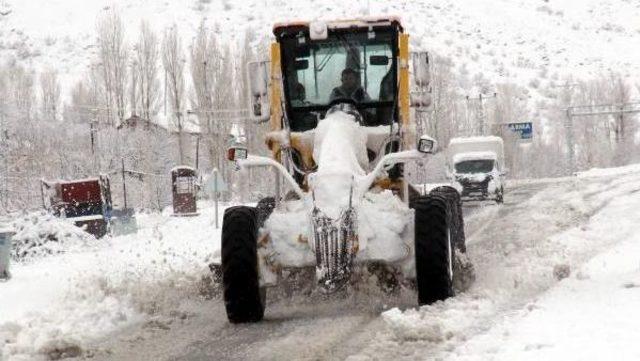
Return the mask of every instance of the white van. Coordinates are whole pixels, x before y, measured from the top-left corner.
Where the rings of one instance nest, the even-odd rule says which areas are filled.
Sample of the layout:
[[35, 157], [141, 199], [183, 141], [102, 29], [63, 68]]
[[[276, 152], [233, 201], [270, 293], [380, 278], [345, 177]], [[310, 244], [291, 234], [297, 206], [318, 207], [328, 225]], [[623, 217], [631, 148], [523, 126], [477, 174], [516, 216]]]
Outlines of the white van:
[[496, 136], [485, 136], [481, 137], [451, 138], [447, 152], [447, 163], [448, 171], [453, 187], [457, 189], [464, 200], [483, 200], [492, 199], [501, 204], [504, 200], [504, 177], [506, 173], [504, 166], [504, 149], [503, 140]]

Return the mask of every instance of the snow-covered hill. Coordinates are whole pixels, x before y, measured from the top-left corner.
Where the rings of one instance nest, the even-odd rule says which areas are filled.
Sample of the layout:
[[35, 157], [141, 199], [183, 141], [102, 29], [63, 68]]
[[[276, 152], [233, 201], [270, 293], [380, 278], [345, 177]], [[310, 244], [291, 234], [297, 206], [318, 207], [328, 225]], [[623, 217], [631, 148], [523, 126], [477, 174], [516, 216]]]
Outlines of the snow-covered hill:
[[258, 38], [269, 37], [272, 23], [296, 19], [350, 18], [365, 13], [370, 2], [370, 14], [389, 14], [401, 16], [415, 49], [429, 50], [452, 59], [462, 73], [468, 72], [469, 80], [479, 73], [491, 82], [514, 82], [534, 90], [551, 81], [562, 82], [565, 75], [573, 74], [579, 77], [589, 77], [613, 70], [636, 81], [640, 80], [640, 21], [640, 2], [631, 0], [484, 0], [457, 2], [447, 0], [413, 1], [376, 1], [360, 0], [349, 2], [330, 0], [319, 2], [295, 0], [249, 0], [245, 1], [217, 0], [160, 1], [150, 0], [0, 0], [0, 59], [7, 61], [14, 58], [37, 69], [54, 68], [61, 72], [64, 87], [80, 77], [95, 53], [95, 19], [113, 6], [121, 13], [126, 25], [130, 43], [137, 37], [140, 21], [145, 19], [159, 32], [173, 24], [180, 26], [188, 45], [203, 20], [229, 42], [241, 41], [248, 30]]

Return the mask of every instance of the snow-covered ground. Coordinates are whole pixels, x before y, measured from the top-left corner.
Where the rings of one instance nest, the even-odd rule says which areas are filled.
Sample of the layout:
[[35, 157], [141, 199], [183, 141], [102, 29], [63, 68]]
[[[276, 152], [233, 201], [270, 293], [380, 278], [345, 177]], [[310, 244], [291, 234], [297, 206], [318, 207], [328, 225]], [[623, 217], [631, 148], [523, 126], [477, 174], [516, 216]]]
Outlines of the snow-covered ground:
[[[510, 210], [509, 217], [498, 209], [483, 209], [467, 218], [467, 229], [472, 228], [468, 241], [470, 257], [476, 262], [478, 280], [469, 292], [435, 305], [402, 311], [396, 308], [381, 314], [386, 324], [373, 341], [350, 360], [407, 359], [496, 360], [569, 360], [604, 359], [637, 360], [640, 354], [640, 348], [636, 341], [640, 336], [636, 323], [640, 316], [637, 306], [640, 296], [640, 216], [636, 210], [640, 205], [640, 169], [636, 166], [585, 172], [572, 179], [522, 183], [516, 189], [537, 184], [541, 191]], [[521, 219], [519, 224], [501, 223], [501, 219]]]
[[[72, 355], [83, 349], [85, 342], [102, 336], [120, 328], [145, 321], [160, 312], [181, 314], [180, 305], [184, 299], [206, 295], [207, 289], [208, 265], [215, 250], [219, 248], [219, 230], [215, 228], [214, 209], [208, 204], [200, 215], [195, 217], [173, 217], [169, 214], [137, 214], [138, 233], [95, 241], [80, 246], [76, 241], [67, 253], [33, 256], [22, 262], [14, 262], [11, 266], [12, 279], [0, 285], [0, 360], [14, 360], [31, 359], [39, 355], [52, 357], [63, 352]], [[47, 232], [46, 222], [39, 229]], [[69, 238], [74, 238], [76, 234], [68, 234]], [[220, 208], [220, 220], [224, 210]]]
[[636, 344], [640, 334], [637, 325], [640, 315], [640, 234], [637, 226], [640, 220], [637, 210], [640, 203], [640, 193], [635, 192], [628, 197], [616, 198], [605, 208], [584, 225], [559, 235], [554, 240], [572, 247], [581, 247], [582, 242], [615, 244], [581, 266], [577, 261], [577, 266], [569, 277], [522, 309], [500, 320], [489, 332], [469, 339], [452, 354], [450, 359], [461, 360], [602, 360], [614, 358], [620, 360], [640, 360], [640, 347]]
[[364, 360], [421, 360], [426, 359], [479, 360], [562, 360], [607, 359], [636, 360], [640, 355], [639, 337], [640, 265], [640, 166], [593, 170], [569, 178], [515, 183], [506, 190], [505, 204], [473, 203], [464, 206], [469, 255], [475, 264], [478, 279], [469, 291], [449, 300], [417, 309], [411, 291], [397, 299], [380, 299], [380, 294], [364, 288], [346, 300], [302, 296], [270, 298], [264, 323], [234, 326], [227, 323], [221, 298], [212, 291], [207, 266], [220, 244], [210, 204], [202, 204], [200, 217], [175, 218], [167, 214], [138, 214], [139, 233], [106, 239], [83, 246], [77, 243], [67, 253], [44, 255], [12, 264], [13, 279], [0, 285], [0, 360], [34, 360], [76, 355], [96, 359], [142, 360], [185, 359], [279, 359], [283, 357]]
[[275, 22], [299, 19], [318, 19], [351, 18], [365, 13], [401, 16], [415, 48], [450, 57], [461, 72], [467, 72], [469, 80], [480, 74], [493, 83], [509, 81], [529, 88], [533, 92], [551, 82], [561, 83], [564, 76], [589, 77], [614, 70], [637, 82], [640, 71], [640, 50], [634, 46], [640, 38], [640, 3], [633, 0], [565, 0], [561, 1], [497, 0], [480, 0], [469, 2], [452, 2], [448, 0], [413, 1], [354, 1], [326, 0], [319, 4], [310, 1], [292, 0], [250, 0], [239, 2], [223, 0], [154, 1], [150, 0], [1, 0], [0, 5], [0, 59], [15, 58], [38, 69], [53, 68], [61, 72], [64, 89], [81, 77], [97, 51], [95, 43], [95, 19], [114, 6], [121, 13], [127, 29], [127, 40], [132, 43], [136, 40], [141, 20], [147, 20], [158, 33], [175, 24], [182, 30], [186, 44], [190, 44], [201, 21], [218, 32], [219, 36], [228, 43], [242, 41], [248, 31], [260, 40], [270, 36], [271, 27]]

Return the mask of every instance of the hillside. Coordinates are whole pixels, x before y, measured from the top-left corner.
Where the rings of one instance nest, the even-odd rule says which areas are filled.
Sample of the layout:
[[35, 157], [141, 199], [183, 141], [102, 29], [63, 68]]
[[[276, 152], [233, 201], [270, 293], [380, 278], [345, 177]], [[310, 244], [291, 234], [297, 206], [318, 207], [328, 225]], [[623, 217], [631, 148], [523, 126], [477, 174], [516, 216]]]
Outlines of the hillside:
[[[611, 71], [618, 72], [636, 84], [640, 79], [640, 49], [631, 45], [640, 43], [640, 2], [629, 0], [567, 0], [563, 1], [483, 0], [461, 3], [444, 0], [416, 1], [370, 2], [370, 14], [399, 14], [411, 36], [414, 49], [423, 49], [451, 58], [461, 74], [468, 74], [470, 79], [480, 73], [490, 83], [511, 82], [527, 87], [533, 91], [547, 85], [560, 84], [569, 73], [579, 78], [588, 78]], [[186, 1], [120, 0], [111, 1], [91, 0], [1, 0], [0, 5], [0, 59], [7, 63], [13, 59], [37, 69], [53, 68], [61, 72], [63, 90], [81, 76], [95, 54], [95, 19], [113, 6], [121, 13], [128, 31], [127, 38], [131, 43], [137, 36], [140, 21], [145, 19], [159, 32], [175, 23], [179, 26], [188, 45], [203, 20], [229, 42], [242, 41], [247, 31], [259, 39], [270, 36], [271, 25], [278, 20], [351, 17], [367, 12], [367, 1], [362, 0], [350, 3], [334, 0], [323, 1], [321, 6], [305, 1], [263, 0], [248, 0], [240, 3], [227, 0], [192, 0]], [[460, 84], [464, 88], [472, 88], [467, 84]]]

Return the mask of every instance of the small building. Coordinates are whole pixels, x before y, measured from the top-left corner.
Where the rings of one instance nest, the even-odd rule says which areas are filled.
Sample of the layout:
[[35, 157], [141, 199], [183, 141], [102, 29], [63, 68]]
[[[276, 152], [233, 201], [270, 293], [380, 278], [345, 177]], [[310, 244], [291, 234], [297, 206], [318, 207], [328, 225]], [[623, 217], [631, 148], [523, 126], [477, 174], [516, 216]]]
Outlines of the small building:
[[112, 210], [111, 194], [109, 180], [107, 176], [99, 176], [101, 177], [66, 181], [47, 181], [43, 179], [41, 182], [41, 188], [44, 207], [50, 211], [56, 216], [70, 219], [74, 221], [75, 225], [84, 229], [97, 238], [103, 237], [107, 232]]

